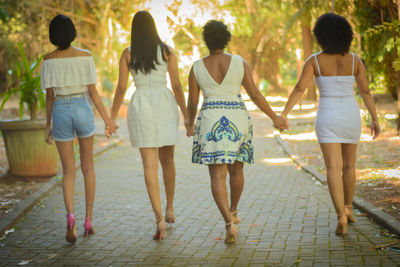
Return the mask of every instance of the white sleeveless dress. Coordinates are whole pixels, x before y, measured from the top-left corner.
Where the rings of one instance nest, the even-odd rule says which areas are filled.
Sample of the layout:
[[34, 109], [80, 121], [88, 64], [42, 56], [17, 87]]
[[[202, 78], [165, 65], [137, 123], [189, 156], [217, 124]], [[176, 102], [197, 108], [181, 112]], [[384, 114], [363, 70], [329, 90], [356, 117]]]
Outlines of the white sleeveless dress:
[[252, 142], [253, 136], [253, 129], [249, 114], [242, 99], [240, 94], [241, 84], [244, 76], [243, 59], [237, 55], [232, 55], [230, 64], [227, 72], [222, 82], [219, 84], [212, 78], [205, 66], [203, 60], [199, 60], [194, 63], [193, 68], [196, 80], [200, 87], [203, 93], [204, 99], [196, 124], [193, 142], [192, 157], [192, 162], [200, 164], [232, 164], [236, 161], [254, 163], [253, 146]]
[[321, 52], [310, 56], [314, 57], [317, 65], [319, 76], [315, 77], [315, 81], [319, 89], [320, 94], [318, 110], [315, 125], [315, 129], [319, 144], [320, 143], [344, 143], [355, 144], [359, 143], [361, 132], [361, 126], [360, 111], [356, 100], [354, 94], [353, 88], [355, 80], [354, 73], [354, 53], [353, 55], [352, 75], [346, 76], [325, 76], [321, 75], [317, 57]]
[[167, 62], [162, 59], [162, 53], [160, 45], [157, 51], [157, 56], [159, 65], [156, 65], [156, 69], [147, 74], [140, 71], [136, 72], [131, 70], [136, 89], [135, 93], [132, 96], [128, 108], [127, 117], [127, 121], [131, 145], [134, 147], [161, 147], [169, 145], [175, 145], [178, 141], [178, 122], [179, 124], [178, 107], [175, 98], [170, 89], [166, 87]]

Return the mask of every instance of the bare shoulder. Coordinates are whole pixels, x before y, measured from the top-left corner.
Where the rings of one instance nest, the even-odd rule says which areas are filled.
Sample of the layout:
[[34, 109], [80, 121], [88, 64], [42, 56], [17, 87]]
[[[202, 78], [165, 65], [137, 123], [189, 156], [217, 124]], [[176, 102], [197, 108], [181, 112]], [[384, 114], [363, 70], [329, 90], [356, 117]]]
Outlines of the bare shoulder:
[[173, 49], [169, 45], [165, 44], [165, 50], [163, 51], [164, 57], [168, 60], [171, 58], [169, 57], [173, 58], [177, 56], [176, 55]]
[[55, 58], [57, 57], [56, 52], [58, 50], [54, 50], [50, 52], [49, 53], [44, 55], [43, 58], [45, 60]]
[[121, 55], [121, 59], [119, 60], [123, 60], [129, 65], [130, 60], [131, 56], [131, 52], [129, 47], [128, 47], [124, 49]]
[[84, 49], [76, 47], [70, 47], [73, 49], [77, 56], [92, 56], [89, 50]]

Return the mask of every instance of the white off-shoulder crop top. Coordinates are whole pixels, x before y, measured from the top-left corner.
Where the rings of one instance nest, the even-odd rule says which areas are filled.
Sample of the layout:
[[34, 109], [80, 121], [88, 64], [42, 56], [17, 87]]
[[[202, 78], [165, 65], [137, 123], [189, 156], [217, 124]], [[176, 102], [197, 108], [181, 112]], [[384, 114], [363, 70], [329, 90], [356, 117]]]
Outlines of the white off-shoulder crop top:
[[41, 75], [41, 89], [53, 88], [54, 94], [57, 95], [68, 95], [86, 92], [88, 88], [87, 85], [96, 84], [97, 80], [96, 75], [96, 67], [92, 56], [81, 56], [77, 57], [55, 58], [44, 60], [42, 64]]

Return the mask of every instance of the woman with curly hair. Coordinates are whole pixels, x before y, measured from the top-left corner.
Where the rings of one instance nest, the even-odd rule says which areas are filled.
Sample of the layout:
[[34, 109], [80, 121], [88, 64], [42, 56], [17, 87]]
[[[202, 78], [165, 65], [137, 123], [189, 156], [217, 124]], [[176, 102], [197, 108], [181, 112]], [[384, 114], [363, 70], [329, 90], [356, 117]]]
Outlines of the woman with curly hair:
[[[231, 35], [226, 25], [220, 21], [211, 20], [203, 27], [203, 36], [210, 54], [194, 63], [189, 75], [188, 124], [187, 136], [194, 136], [192, 158], [193, 163], [208, 165], [211, 182], [212, 195], [226, 223], [226, 234], [225, 243], [236, 243], [238, 228], [234, 225], [240, 222], [237, 212], [237, 208], [244, 184], [243, 163], [254, 163], [252, 137], [252, 125], [249, 114], [240, 95], [241, 85], [243, 85], [251, 99], [259, 109], [272, 119], [275, 125], [285, 125], [286, 121], [272, 111], [265, 98], [259, 91], [254, 82], [249, 65], [238, 55], [224, 53], [224, 49], [230, 40]], [[203, 93], [204, 100], [195, 127], [194, 122], [197, 111], [200, 89]], [[229, 206], [226, 184], [227, 172], [229, 172], [230, 180], [231, 202]]]
[[365, 66], [357, 56], [349, 51], [353, 36], [352, 28], [344, 17], [331, 13], [326, 13], [318, 18], [313, 31], [318, 42], [323, 51], [308, 57], [299, 80], [289, 98], [282, 115], [285, 118], [295, 104], [301, 97], [314, 76], [320, 91], [320, 96], [317, 116], [315, 124], [315, 131], [324, 157], [327, 173], [327, 178], [329, 190], [338, 219], [336, 234], [344, 236], [347, 232], [347, 223], [356, 221], [351, 211], [355, 185], [356, 172], [355, 171], [357, 146], [361, 135], [361, 124], [359, 107], [354, 96], [353, 86], [356, 81], [361, 95], [372, 119], [370, 127], [374, 139], [379, 135], [380, 129], [374, 103], [368, 85]]

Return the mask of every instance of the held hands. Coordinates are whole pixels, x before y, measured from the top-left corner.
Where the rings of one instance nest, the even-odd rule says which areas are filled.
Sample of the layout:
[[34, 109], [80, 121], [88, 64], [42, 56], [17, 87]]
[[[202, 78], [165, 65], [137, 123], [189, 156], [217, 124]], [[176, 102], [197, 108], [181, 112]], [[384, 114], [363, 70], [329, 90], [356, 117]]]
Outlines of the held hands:
[[105, 131], [105, 135], [109, 138], [110, 138], [112, 134], [116, 135], [117, 133], [117, 129], [119, 128], [116, 124], [114, 120], [110, 120], [107, 124], [106, 122]]
[[289, 124], [287, 119], [286, 116], [282, 115], [281, 116], [277, 116], [277, 117], [273, 119], [273, 127], [281, 131], [286, 130], [284, 129], [289, 129]]
[[45, 140], [47, 144], [51, 145], [52, 143], [53, 138], [52, 137], [52, 127], [48, 126], [46, 128], [46, 136]]
[[373, 120], [371, 123], [370, 128], [371, 132], [371, 136], [373, 136], [373, 139], [376, 139], [378, 135], [379, 135], [381, 131], [379, 123], [377, 120]]
[[193, 125], [191, 125], [189, 124], [189, 120], [188, 119], [184, 119], [184, 125], [186, 129], [186, 133], [187, 137], [195, 136], [194, 135], [194, 130], [195, 126]]

